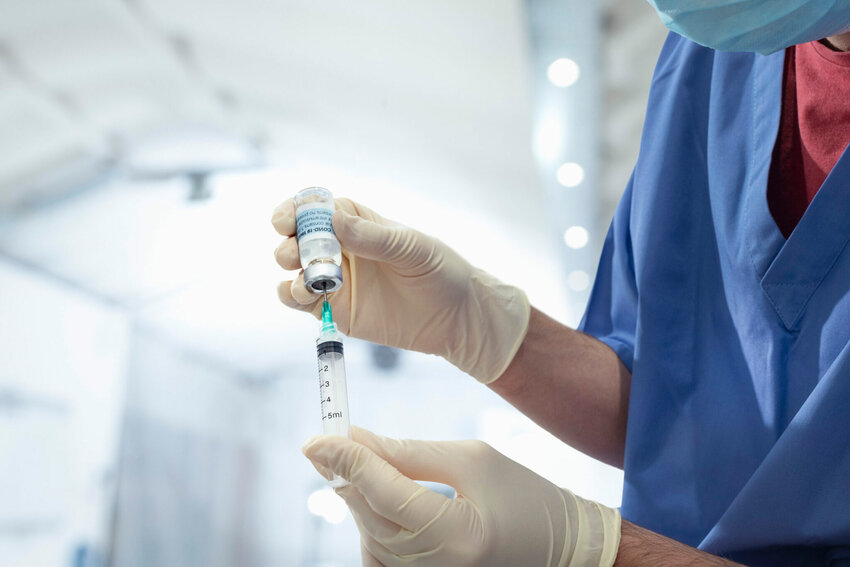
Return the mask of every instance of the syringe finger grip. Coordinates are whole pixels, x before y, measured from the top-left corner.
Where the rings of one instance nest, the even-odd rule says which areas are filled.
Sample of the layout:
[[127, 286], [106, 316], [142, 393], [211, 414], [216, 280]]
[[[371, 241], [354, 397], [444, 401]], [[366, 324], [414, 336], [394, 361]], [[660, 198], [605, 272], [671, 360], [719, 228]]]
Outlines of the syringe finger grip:
[[317, 344], [317, 355], [320, 357], [326, 354], [331, 353], [336, 353], [343, 354], [343, 343], [339, 341], [328, 341]]

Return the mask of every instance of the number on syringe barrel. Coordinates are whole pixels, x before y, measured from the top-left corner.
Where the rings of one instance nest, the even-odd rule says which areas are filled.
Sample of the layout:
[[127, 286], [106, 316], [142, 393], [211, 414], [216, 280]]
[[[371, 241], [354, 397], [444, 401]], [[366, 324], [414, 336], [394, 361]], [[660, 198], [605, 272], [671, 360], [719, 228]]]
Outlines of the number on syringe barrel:
[[[318, 363], [318, 373], [320, 389], [320, 396], [322, 419], [325, 424], [334, 424], [331, 430], [326, 429], [324, 433], [341, 434], [347, 434], [347, 398], [345, 390], [345, 381], [344, 368], [339, 364], [333, 369], [334, 363], [341, 362], [342, 354], [331, 353], [327, 354], [334, 360], [320, 359]], [[343, 424], [346, 431], [338, 430], [339, 424]], [[342, 372], [338, 376], [334, 372]]]
[[[327, 403], [331, 403], [332, 399], [328, 390], [330, 387], [330, 381], [323, 378], [323, 375], [329, 371], [329, 365], [323, 365], [320, 361], [319, 366], [320, 402], [322, 406]], [[329, 412], [325, 415], [324, 410], [322, 416], [323, 420], [328, 419], [332, 419], [338, 417], [338, 412]]]

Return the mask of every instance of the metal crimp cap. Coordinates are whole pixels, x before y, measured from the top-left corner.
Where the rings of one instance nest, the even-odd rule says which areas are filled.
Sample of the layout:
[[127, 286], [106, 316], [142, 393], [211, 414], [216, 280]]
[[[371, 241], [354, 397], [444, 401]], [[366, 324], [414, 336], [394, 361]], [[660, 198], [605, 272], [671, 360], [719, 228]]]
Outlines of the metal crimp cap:
[[304, 271], [304, 279], [306, 287], [315, 294], [321, 294], [326, 291], [329, 293], [336, 291], [341, 287], [343, 280], [341, 267], [332, 262], [317, 262], [308, 266]]

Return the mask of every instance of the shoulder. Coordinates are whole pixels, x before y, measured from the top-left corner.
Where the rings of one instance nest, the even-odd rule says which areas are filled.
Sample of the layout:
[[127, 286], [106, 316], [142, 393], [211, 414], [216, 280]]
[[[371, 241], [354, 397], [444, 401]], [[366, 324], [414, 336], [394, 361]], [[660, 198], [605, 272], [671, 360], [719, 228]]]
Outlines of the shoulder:
[[650, 102], [653, 97], [668, 95], [673, 91], [678, 95], [688, 94], [695, 96], [702, 94], [707, 95], [718, 82], [744, 79], [753, 72], [758, 55], [744, 52], [721, 52], [702, 46], [675, 33], [670, 31], [661, 52], [653, 75]]
[[641, 143], [641, 154], [645, 154], [645, 150], [664, 150], [674, 143], [680, 151], [682, 142], [704, 152], [710, 122], [718, 120], [724, 124], [730, 120], [737, 121], [744, 118], [736, 109], [747, 106], [754, 93], [752, 86], [753, 79], [763, 65], [758, 54], [738, 52], [721, 52], [701, 46], [671, 31], [662, 49], [652, 78]]

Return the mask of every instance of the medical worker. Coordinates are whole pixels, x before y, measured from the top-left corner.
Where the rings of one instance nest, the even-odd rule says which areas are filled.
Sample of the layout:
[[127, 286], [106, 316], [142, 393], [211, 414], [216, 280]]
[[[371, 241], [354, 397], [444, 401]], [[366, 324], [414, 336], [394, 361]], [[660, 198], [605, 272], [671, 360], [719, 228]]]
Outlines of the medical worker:
[[[540, 477], [480, 442], [395, 441], [354, 428], [351, 439], [321, 436], [306, 442], [304, 452], [323, 475], [340, 474], [352, 483], [340, 490], [361, 531], [363, 565], [481, 566], [648, 565], [850, 565], [850, 246], [850, 47], [850, 0], [657, 0], [653, 3], [671, 30], [654, 75], [638, 161], [607, 235], [593, 291], [579, 331], [566, 328], [530, 306], [524, 293], [475, 268], [437, 239], [388, 221], [363, 206], [341, 198], [332, 222], [345, 251], [345, 287], [332, 298], [342, 332], [375, 342], [440, 355], [490, 387], [565, 442], [626, 472], [621, 511], [582, 499]], [[285, 269], [298, 269], [292, 201], [277, 208], [272, 223], [287, 238], [275, 253]], [[286, 305], [318, 315], [321, 307], [300, 278], [280, 285], [279, 296]], [[459, 496], [451, 500], [419, 486], [410, 479], [431, 480], [455, 486]]]

